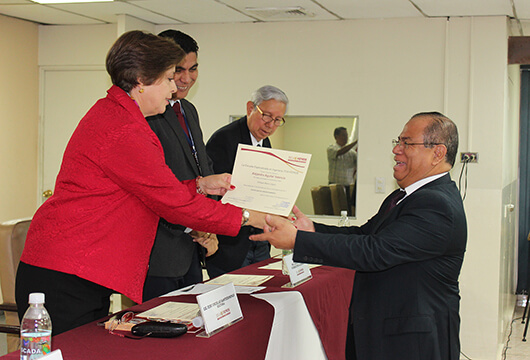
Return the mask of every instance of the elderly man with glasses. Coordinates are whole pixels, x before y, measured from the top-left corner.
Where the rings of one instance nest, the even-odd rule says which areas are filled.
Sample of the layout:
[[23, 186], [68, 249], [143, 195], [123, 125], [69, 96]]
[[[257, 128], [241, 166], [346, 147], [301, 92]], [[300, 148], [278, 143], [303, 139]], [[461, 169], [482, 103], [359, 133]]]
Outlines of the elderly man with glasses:
[[314, 223], [295, 207], [294, 212], [296, 219], [293, 223], [278, 216], [267, 216], [263, 234], [251, 236], [251, 240], [267, 240], [276, 247], [282, 249], [294, 249], [294, 261], [336, 266], [356, 270], [350, 309], [348, 334], [344, 334], [346, 359], [424, 360], [429, 359], [445, 360], [459, 359], [460, 348], [459, 335], [459, 276], [465, 253], [467, 238], [466, 216], [459, 190], [448, 173], [454, 165], [458, 146], [457, 126], [448, 118], [437, 112], [415, 114], [407, 123], [397, 140], [393, 140], [394, 176], [399, 187], [385, 199], [377, 214], [361, 226], [337, 227]]
[[[217, 130], [208, 141], [206, 147], [207, 152], [213, 163], [214, 173], [231, 173], [234, 165], [238, 144], [243, 144], [271, 148], [271, 143], [269, 138], [277, 129], [285, 123], [284, 117], [289, 102], [285, 93], [276, 87], [268, 85], [260, 88], [253, 92], [250, 100], [246, 104], [246, 111], [247, 115]], [[242, 228], [237, 237], [219, 236], [219, 247], [217, 252], [206, 260], [209, 276], [214, 277], [271, 257], [270, 256], [270, 245], [266, 243], [256, 243], [249, 240], [250, 235], [260, 233], [258, 229], [247, 226]]]

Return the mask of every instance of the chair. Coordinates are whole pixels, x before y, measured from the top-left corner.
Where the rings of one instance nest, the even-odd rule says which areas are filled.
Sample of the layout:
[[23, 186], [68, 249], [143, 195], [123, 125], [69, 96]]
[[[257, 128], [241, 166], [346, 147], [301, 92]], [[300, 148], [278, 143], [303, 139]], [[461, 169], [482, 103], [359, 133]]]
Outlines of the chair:
[[357, 191], [356, 176], [354, 176], [354, 183], [349, 185], [349, 191], [351, 198], [351, 215], [354, 216], [356, 215], [356, 206], [357, 200], [356, 195]]
[[311, 187], [311, 194], [313, 203], [314, 213], [316, 215], [333, 215], [333, 208], [331, 200], [331, 195], [329, 186], [321, 185], [322, 186]]
[[342, 210], [347, 210], [349, 215], [351, 215], [351, 209], [348, 209], [348, 205], [346, 189], [345, 189], [344, 185], [336, 184], [330, 184], [331, 198], [333, 209], [334, 215], [340, 216]]
[[24, 245], [31, 219], [22, 219], [6, 222], [0, 224], [0, 283], [3, 301], [0, 305], [0, 310], [5, 311], [6, 325], [0, 325], [0, 333], [8, 333], [7, 337], [8, 353], [17, 350], [19, 346], [19, 337], [20, 329], [16, 304], [15, 299], [15, 278], [17, 269]]

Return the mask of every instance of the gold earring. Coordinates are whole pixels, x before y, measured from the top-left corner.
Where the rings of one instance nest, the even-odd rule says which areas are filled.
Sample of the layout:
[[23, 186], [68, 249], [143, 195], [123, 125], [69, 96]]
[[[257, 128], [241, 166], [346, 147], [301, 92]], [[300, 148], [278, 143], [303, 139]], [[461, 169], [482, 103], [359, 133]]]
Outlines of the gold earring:
[[140, 88], [139, 91], [139, 93], [143, 93], [144, 91], [144, 89]]

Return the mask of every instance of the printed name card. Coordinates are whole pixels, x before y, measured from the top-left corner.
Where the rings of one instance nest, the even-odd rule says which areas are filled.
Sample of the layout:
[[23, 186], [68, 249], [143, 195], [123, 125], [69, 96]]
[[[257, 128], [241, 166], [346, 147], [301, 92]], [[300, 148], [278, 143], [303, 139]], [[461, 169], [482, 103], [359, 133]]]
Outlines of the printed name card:
[[286, 255], [283, 258], [288, 269], [289, 273], [290, 280], [290, 284], [285, 285], [285, 287], [294, 287], [302, 283], [311, 279], [312, 275], [307, 264], [303, 263], [293, 262], [293, 253]]
[[243, 316], [233, 283], [229, 283], [218, 288], [203, 294], [197, 296], [197, 300], [202, 318], [203, 320], [206, 334], [200, 334], [197, 336], [208, 337], [243, 319]]

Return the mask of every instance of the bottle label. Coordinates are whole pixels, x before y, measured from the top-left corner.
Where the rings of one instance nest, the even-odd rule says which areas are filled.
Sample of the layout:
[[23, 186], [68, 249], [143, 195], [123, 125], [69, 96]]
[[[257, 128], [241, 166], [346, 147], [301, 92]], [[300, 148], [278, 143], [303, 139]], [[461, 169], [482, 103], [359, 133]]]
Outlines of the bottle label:
[[51, 332], [44, 332], [40, 333], [25, 333], [21, 334], [21, 341], [20, 360], [30, 360], [37, 359], [51, 352]]

